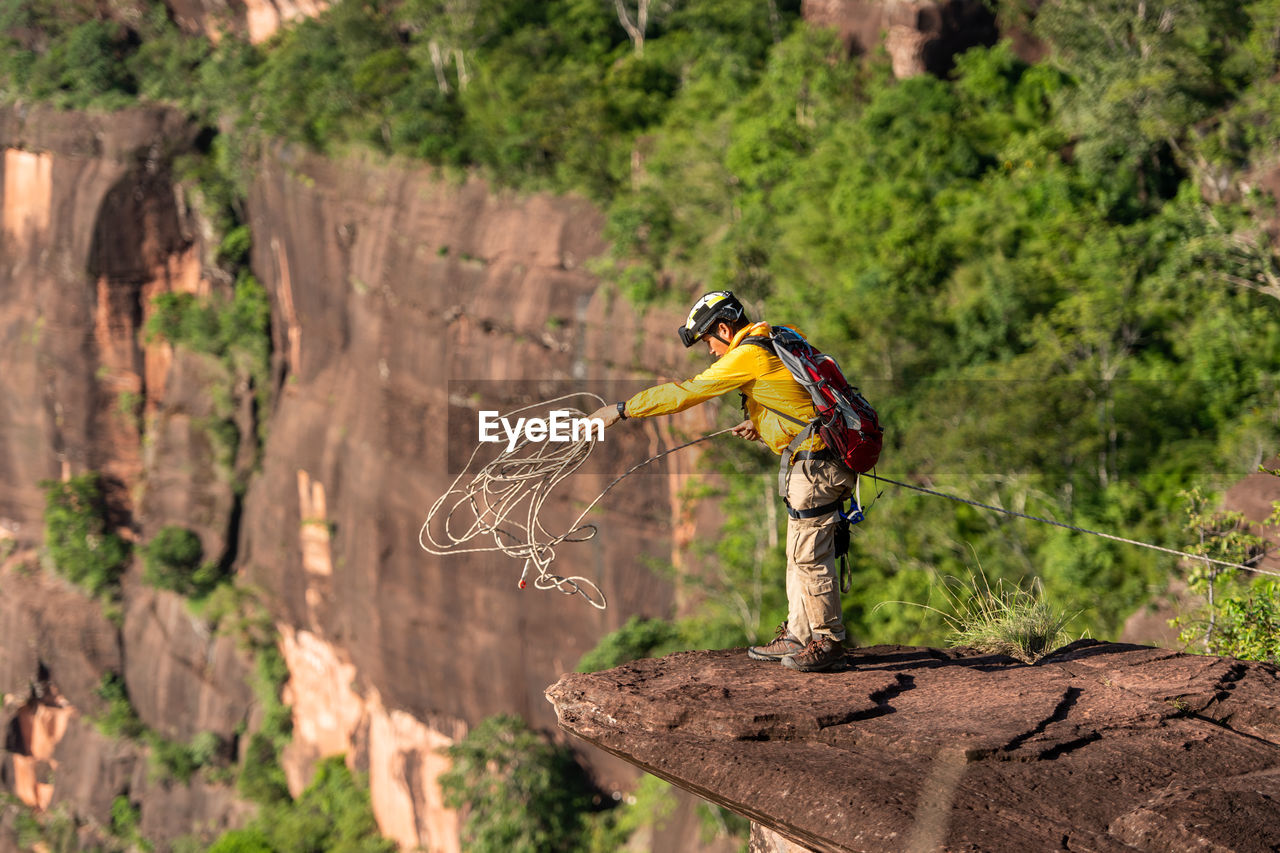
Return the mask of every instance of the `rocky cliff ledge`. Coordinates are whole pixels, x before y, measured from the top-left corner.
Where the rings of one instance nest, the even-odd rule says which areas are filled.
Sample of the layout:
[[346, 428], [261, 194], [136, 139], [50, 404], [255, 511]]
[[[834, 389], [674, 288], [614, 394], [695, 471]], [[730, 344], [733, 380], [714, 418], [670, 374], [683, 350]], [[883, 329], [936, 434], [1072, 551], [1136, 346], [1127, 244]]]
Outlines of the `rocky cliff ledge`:
[[939, 850], [1274, 850], [1280, 848], [1280, 669], [1264, 664], [1086, 640], [1073, 644], [1033, 666], [959, 650], [880, 646], [852, 651], [842, 672], [808, 675], [748, 660], [743, 650], [691, 652], [635, 662], [601, 673], [567, 675], [546, 691], [564, 729], [659, 776], [754, 820], [753, 849], [790, 849], [787, 840], [817, 851]]

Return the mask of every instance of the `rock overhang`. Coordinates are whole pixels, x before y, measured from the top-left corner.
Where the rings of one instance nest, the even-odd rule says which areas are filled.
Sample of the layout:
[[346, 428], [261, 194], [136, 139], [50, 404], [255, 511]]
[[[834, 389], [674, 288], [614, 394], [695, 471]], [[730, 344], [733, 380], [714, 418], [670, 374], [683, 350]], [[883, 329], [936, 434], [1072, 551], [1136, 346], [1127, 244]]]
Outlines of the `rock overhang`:
[[567, 675], [546, 691], [563, 729], [814, 850], [851, 851], [899, 849], [1179, 849], [1268, 850], [1280, 845], [1280, 679], [1276, 666], [1087, 640], [1070, 645], [1031, 667], [1009, 658], [956, 650], [879, 646], [853, 651], [841, 672], [805, 674], [748, 659], [742, 650], [687, 652], [629, 663], [605, 672]]

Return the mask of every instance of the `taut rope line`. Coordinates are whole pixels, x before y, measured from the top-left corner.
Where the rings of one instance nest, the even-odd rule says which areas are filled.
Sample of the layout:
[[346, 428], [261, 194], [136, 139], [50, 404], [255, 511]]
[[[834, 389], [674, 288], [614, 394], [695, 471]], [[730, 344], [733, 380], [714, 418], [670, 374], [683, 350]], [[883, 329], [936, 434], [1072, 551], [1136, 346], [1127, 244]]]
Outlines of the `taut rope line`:
[[[671, 453], [729, 432], [732, 426], [672, 447], [637, 463], [607, 485], [581, 512], [564, 533], [554, 534], [543, 526], [541, 514], [544, 505], [557, 486], [584, 463], [598, 443], [587, 438], [578, 441], [536, 444], [536, 451], [521, 454], [531, 444], [526, 437], [478, 470], [466, 485], [461, 485], [482, 446], [478, 445], [444, 494], [432, 506], [418, 536], [421, 548], [435, 555], [483, 552], [498, 552], [525, 561], [518, 585], [524, 589], [531, 569], [537, 572], [532, 582], [536, 589], [556, 589], [568, 595], [581, 594], [592, 606], [605, 610], [608, 601], [595, 582], [580, 576], [561, 576], [550, 571], [559, 543], [588, 541], [599, 531], [594, 524], [582, 523], [587, 514], [622, 480], [644, 466]], [[525, 406], [503, 416], [508, 417], [534, 409], [543, 409], [569, 399], [590, 398], [604, 406], [605, 400], [590, 393], [579, 393]], [[465, 507], [473, 518], [465, 531], [455, 533], [451, 527], [455, 514]], [[438, 540], [430, 528], [433, 522], [443, 512], [443, 541]], [[482, 536], [492, 536], [493, 545], [462, 547]], [[566, 407], [568, 415], [586, 417], [585, 413]]]
[[[1280, 577], [1280, 573], [1245, 563], [1235, 563], [1186, 552], [1073, 525], [1000, 507], [891, 479], [874, 474], [867, 474], [874, 480], [1000, 513], [1039, 522], [1106, 539], [1149, 549], [1198, 561], [1215, 564], [1220, 566]], [[1260, 559], [1266, 555], [1265, 551], [1253, 559]]]

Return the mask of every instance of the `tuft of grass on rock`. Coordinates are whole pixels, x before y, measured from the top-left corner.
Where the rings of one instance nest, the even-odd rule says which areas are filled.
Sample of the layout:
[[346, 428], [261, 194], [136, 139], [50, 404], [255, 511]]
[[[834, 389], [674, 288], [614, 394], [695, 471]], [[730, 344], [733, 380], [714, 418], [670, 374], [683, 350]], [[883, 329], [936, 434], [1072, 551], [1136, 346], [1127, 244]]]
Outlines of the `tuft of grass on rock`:
[[940, 586], [950, 605], [946, 610], [915, 602], [885, 602], [912, 604], [940, 614], [950, 628], [946, 641], [951, 645], [969, 647], [982, 652], [1005, 655], [1030, 664], [1072, 641], [1066, 629], [1075, 615], [1056, 608], [1047, 600], [1040, 580], [1034, 577], [1027, 587], [997, 579], [994, 589], [981, 572], [971, 575], [967, 584], [958, 578], [944, 577]]

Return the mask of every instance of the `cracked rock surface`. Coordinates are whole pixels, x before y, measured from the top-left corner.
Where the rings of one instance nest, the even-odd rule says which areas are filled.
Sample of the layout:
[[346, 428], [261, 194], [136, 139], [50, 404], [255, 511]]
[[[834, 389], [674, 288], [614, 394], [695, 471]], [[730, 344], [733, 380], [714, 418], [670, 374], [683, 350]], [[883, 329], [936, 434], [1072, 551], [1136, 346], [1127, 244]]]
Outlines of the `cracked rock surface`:
[[1266, 664], [1084, 639], [1028, 667], [1007, 657], [887, 645], [853, 650], [840, 672], [806, 674], [748, 659], [744, 650], [689, 652], [634, 662], [597, 674], [567, 674], [546, 691], [563, 729], [815, 851], [934, 850], [1142, 850], [1263, 851], [1280, 849], [1280, 669]]

